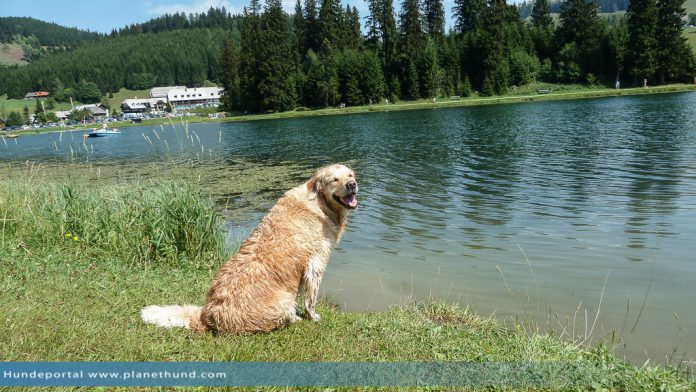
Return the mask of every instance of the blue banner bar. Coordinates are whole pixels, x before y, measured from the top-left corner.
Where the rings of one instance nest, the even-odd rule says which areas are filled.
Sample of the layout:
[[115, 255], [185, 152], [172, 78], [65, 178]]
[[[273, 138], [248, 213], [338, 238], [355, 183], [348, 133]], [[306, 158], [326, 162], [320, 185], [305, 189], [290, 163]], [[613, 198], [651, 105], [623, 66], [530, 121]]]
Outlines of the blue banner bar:
[[584, 384], [589, 378], [589, 368], [584, 368], [575, 363], [482, 363], [460, 362], [232, 362], [228, 363], [182, 362], [0, 362], [0, 386], [296, 386], [476, 386], [557, 387]]

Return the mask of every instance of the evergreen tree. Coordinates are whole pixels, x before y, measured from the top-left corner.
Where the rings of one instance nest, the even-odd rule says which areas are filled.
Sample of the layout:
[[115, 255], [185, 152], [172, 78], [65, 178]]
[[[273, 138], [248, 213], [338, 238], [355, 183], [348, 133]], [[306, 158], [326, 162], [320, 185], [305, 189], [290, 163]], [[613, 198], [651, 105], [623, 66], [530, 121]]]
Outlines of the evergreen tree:
[[296, 104], [296, 94], [294, 82], [294, 64], [289, 60], [293, 58], [291, 43], [287, 33], [289, 29], [289, 22], [287, 14], [283, 11], [281, 0], [267, 0], [265, 12], [261, 15], [261, 30], [258, 66], [259, 83], [258, 90], [262, 98], [262, 110], [284, 111], [294, 108]]
[[221, 98], [221, 102], [225, 110], [229, 111], [241, 107], [240, 96], [239, 63], [240, 63], [239, 54], [236, 43], [229, 34], [224, 37], [222, 45], [222, 50], [220, 62], [220, 78], [223, 88], [223, 92]]
[[540, 29], [547, 29], [553, 27], [553, 20], [550, 14], [551, 8], [547, 0], [534, 0], [531, 17], [532, 25]]
[[422, 4], [423, 12], [423, 20], [424, 30], [427, 35], [437, 43], [441, 43], [444, 38], [445, 32], [445, 13], [442, 0], [423, 0]]
[[626, 58], [627, 68], [634, 79], [634, 84], [639, 84], [642, 79], [650, 79], [654, 76], [656, 69], [657, 44], [656, 35], [657, 10], [655, 0], [632, 0], [629, 5], [627, 12], [628, 32], [628, 39], [626, 53]]
[[341, 7], [336, 7], [336, 0], [322, 0], [321, 6], [319, 12], [319, 38], [321, 39], [322, 45], [330, 45], [332, 49], [340, 49], [341, 47], [339, 40], [340, 17], [342, 9]]
[[296, 50], [297, 60], [302, 59], [305, 54], [307, 49], [306, 44], [307, 39], [306, 36], [306, 25], [304, 13], [302, 6], [301, 0], [296, 0], [295, 8], [295, 12], [293, 16], [293, 24], [295, 36], [295, 40], [294, 45]]
[[565, 45], [573, 45], [574, 49], [564, 51], [568, 56], [566, 60], [568, 67], [580, 69], [580, 79], [590, 74], [597, 74], [601, 69], [603, 58], [602, 45], [604, 37], [603, 27], [597, 14], [598, 8], [597, 4], [591, 0], [565, 0], [561, 5], [561, 27], [556, 31], [562, 52]]
[[242, 98], [242, 107], [246, 110], [252, 112], [259, 112], [262, 108], [262, 97], [258, 88], [260, 81], [260, 76], [259, 71], [261, 43], [260, 38], [261, 32], [260, 9], [260, 5], [258, 0], [252, 0], [249, 8], [244, 8], [244, 16], [241, 29], [240, 62], [240, 90]]
[[442, 72], [438, 64], [437, 49], [434, 39], [428, 39], [421, 61], [421, 68], [420, 72], [421, 80], [421, 88], [422, 96], [429, 98], [433, 98], [439, 96], [441, 93], [441, 86]]
[[342, 30], [343, 40], [345, 48], [352, 49], [358, 49], [362, 47], [363, 38], [360, 24], [360, 20], [357, 8], [346, 6], [343, 22], [344, 24]]
[[20, 113], [12, 111], [8, 114], [5, 125], [9, 127], [20, 126], [24, 124], [25, 122], [23, 117]]
[[402, 9], [400, 15], [400, 52], [413, 61], [418, 59], [423, 51], [425, 44], [425, 38], [421, 23], [419, 0], [403, 0], [402, 5]]
[[547, 0], [535, 0], [533, 4], [532, 12], [531, 16], [532, 26], [530, 33], [538, 58], [544, 59], [552, 56], [553, 46], [553, 37], [554, 23], [550, 14], [551, 8]]
[[319, 30], [319, 22], [317, 14], [317, 9], [316, 0], [305, 0], [305, 5], [304, 9], [305, 17], [305, 47], [308, 51], [310, 49], [316, 53], [321, 47], [322, 39], [321, 41]]
[[657, 0], [657, 14], [656, 37], [658, 45], [656, 55], [656, 68], [660, 83], [664, 84], [667, 79], [686, 79], [688, 82], [693, 72], [694, 59], [690, 48], [686, 42], [686, 39], [682, 33], [683, 21], [686, 16], [686, 12], [683, 6], [684, 0]]
[[420, 93], [419, 89], [420, 79], [416, 65], [420, 63], [425, 44], [425, 36], [422, 29], [420, 14], [420, 8], [418, 0], [403, 0], [400, 16], [400, 43], [399, 48], [401, 69], [400, 73], [402, 76], [401, 83], [403, 90], [402, 95], [410, 99], [416, 99], [420, 97]]
[[485, 0], [455, 0], [453, 9], [452, 10], [455, 26], [455, 31], [461, 34], [471, 32], [482, 27], [483, 19], [486, 12], [486, 4]]

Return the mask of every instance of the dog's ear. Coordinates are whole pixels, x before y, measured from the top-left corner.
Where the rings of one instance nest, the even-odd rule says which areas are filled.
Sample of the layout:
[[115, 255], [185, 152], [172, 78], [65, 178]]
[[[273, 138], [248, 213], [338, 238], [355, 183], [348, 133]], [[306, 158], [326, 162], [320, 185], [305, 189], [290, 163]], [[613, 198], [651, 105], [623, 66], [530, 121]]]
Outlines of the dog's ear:
[[317, 195], [322, 189], [322, 183], [323, 171], [318, 171], [307, 183], [307, 190], [309, 194], [309, 200], [313, 200], [316, 199]]

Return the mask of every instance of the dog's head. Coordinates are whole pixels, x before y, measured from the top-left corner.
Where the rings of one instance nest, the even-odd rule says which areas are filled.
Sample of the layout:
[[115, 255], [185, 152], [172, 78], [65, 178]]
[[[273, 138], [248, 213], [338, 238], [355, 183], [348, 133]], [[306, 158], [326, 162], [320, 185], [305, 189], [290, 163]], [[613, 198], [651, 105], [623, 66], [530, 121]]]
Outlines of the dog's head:
[[322, 195], [329, 208], [336, 211], [355, 209], [357, 205], [356, 195], [358, 191], [358, 186], [356, 181], [354, 172], [349, 168], [343, 165], [335, 164], [319, 169], [312, 178], [308, 181], [307, 186], [311, 199], [315, 199], [318, 195]]

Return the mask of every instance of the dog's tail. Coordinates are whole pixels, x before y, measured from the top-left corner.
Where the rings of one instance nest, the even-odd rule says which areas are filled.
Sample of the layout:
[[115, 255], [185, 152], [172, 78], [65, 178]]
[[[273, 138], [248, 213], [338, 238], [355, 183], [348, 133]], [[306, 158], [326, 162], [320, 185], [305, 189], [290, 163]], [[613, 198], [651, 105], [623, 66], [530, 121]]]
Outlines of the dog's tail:
[[208, 330], [207, 326], [201, 321], [201, 307], [193, 305], [170, 305], [164, 306], [152, 305], [143, 308], [141, 311], [142, 320], [146, 323], [154, 324], [158, 326], [167, 328], [176, 327], [181, 327], [189, 329], [195, 332], [204, 332]]

